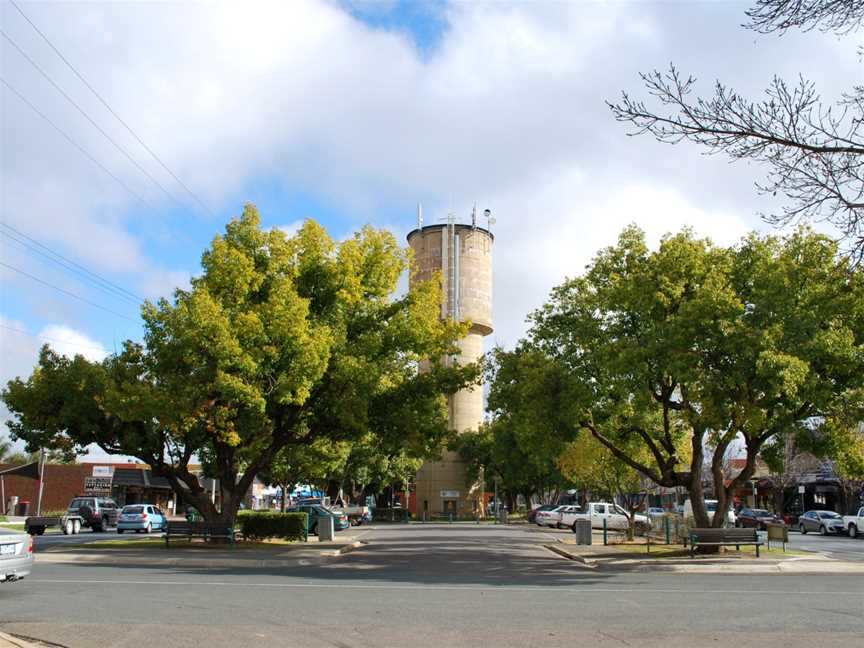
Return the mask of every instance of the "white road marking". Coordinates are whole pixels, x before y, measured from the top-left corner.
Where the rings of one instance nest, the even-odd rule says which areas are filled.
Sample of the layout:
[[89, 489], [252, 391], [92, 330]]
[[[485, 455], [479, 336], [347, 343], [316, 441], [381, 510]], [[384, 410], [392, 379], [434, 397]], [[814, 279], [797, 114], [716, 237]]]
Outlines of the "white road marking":
[[192, 586], [207, 587], [286, 588], [385, 590], [420, 590], [505, 592], [516, 591], [534, 592], [603, 593], [696, 594], [712, 595], [723, 594], [760, 596], [781, 594], [786, 595], [813, 596], [829, 594], [833, 596], [843, 595], [856, 596], [864, 596], [864, 591], [848, 592], [834, 590], [826, 591], [809, 591], [751, 590], [723, 590], [719, 589], [699, 590], [676, 589], [640, 588], [551, 587], [537, 586], [482, 586], [412, 585], [356, 584], [341, 583], [336, 584], [298, 583], [253, 583], [218, 581], [165, 581], [131, 580], [65, 579], [40, 579], [28, 578], [27, 582], [63, 584], [122, 585]]

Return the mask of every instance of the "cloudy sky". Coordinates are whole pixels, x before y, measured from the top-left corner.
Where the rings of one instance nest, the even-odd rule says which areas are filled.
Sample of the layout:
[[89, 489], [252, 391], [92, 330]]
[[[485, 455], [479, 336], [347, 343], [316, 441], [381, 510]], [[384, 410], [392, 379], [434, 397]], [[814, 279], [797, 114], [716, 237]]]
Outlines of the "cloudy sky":
[[[697, 148], [629, 137], [604, 106], [624, 89], [640, 95], [638, 73], [674, 64], [698, 77], [705, 95], [718, 78], [755, 99], [775, 74], [794, 81], [799, 73], [815, 81], [825, 100], [833, 101], [861, 75], [855, 39], [812, 33], [763, 36], [741, 28], [749, 2], [717, 1], [428, 2], [292, 0], [288, 2], [27, 2], [2, 0], [0, 52], [0, 380], [29, 372], [42, 342], [96, 359], [140, 335], [139, 299], [166, 296], [198, 271], [201, 250], [247, 200], [257, 203], [267, 226], [293, 226], [304, 218], [318, 219], [338, 238], [366, 223], [393, 229], [401, 239], [415, 224], [416, 202], [423, 202], [427, 223], [452, 211], [467, 219], [473, 202], [495, 213], [494, 290], [496, 330], [490, 342], [512, 345], [524, 331], [524, 319], [565, 276], [578, 274], [599, 247], [613, 242], [624, 225], [636, 221], [653, 239], [688, 225], [724, 244], [761, 225], [756, 214], [780, 207], [753, 191], [761, 169], [705, 155]], [[66, 268], [47, 258], [60, 253]]]

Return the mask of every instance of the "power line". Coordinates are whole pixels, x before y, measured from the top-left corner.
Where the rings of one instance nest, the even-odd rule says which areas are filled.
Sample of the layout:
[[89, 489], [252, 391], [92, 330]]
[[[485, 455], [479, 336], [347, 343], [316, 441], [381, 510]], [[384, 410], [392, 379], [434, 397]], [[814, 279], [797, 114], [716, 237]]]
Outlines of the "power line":
[[[139, 305], [144, 299], [111, 281], [91, 271], [82, 265], [65, 257], [47, 246], [32, 238], [4, 222], [0, 222], [0, 226], [12, 231], [14, 235], [0, 228], [0, 234], [4, 235], [37, 254], [47, 259], [92, 283], [110, 295], [128, 300]], [[22, 242], [18, 237], [27, 240]], [[32, 245], [25, 241], [29, 241]]]
[[134, 197], [147, 206], [155, 211], [155, 207], [108, 169], [91, 154], [79, 144], [27, 99], [4, 78], [0, 76], [0, 81], [26, 105], [56, 130], [71, 144], [76, 148], [92, 162], [118, 183], [122, 187]]
[[186, 185], [113, 109], [108, 103], [92, 86], [74, 66], [24, 12], [15, 0], [9, 0], [13, 6], [67, 66], [101, 103], [126, 129], [138, 142], [183, 189], [210, 215], [215, 216], [212, 210]]
[[4, 31], [0, 28], [0, 33], [47, 81], [70, 103], [77, 109], [79, 113], [87, 119], [93, 127], [97, 129], [103, 136], [143, 174], [162, 190], [162, 192], [172, 200], [180, 205], [180, 201], [175, 197], [145, 169], [121, 146], [103, 129], [99, 126], [87, 112], [82, 109], [64, 90]]
[[136, 320], [78, 295], [41, 279], [20, 269], [0, 261], [0, 265], [29, 278], [32, 280], [42, 284], [81, 301], [87, 304], [127, 320], [138, 323]]
[[96, 350], [106, 354], [108, 353], [106, 349], [100, 346], [88, 345], [58, 339], [30, 333], [24, 330], [2, 324], [0, 324], [0, 328], [26, 335], [36, 339], [40, 339], [59, 344], [63, 344], [80, 348]]

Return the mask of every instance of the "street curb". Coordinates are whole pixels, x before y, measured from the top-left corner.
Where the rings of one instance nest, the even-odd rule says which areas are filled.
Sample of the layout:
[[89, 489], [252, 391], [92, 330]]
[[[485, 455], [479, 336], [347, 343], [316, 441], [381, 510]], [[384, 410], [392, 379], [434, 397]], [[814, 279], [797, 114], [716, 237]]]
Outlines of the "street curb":
[[830, 575], [840, 573], [864, 573], [864, 564], [858, 562], [792, 558], [782, 562], [767, 562], [746, 564], [726, 563], [661, 564], [654, 561], [661, 559], [654, 559], [650, 561], [638, 560], [626, 563], [605, 563], [569, 552], [561, 546], [549, 544], [541, 546], [560, 556], [594, 569], [613, 572], [637, 572], [641, 573], [656, 572], [685, 574], [690, 573], [716, 573], [762, 575], [779, 574], [815, 574]]
[[38, 648], [38, 644], [35, 644], [27, 640], [21, 639], [3, 632], [0, 632], [0, 648]]
[[595, 568], [596, 566], [595, 561], [579, 555], [573, 554], [556, 545], [547, 544], [542, 547], [556, 554], [572, 561], [580, 563], [588, 567]]
[[355, 541], [339, 549], [332, 551], [322, 551], [320, 555], [330, 557], [338, 557], [352, 552], [368, 544], [361, 541]]

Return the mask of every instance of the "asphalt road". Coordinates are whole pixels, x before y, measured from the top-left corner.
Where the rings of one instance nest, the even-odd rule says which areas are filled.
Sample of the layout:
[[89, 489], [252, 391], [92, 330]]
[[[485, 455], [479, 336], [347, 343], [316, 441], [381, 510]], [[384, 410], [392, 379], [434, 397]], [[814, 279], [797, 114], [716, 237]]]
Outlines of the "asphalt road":
[[31, 579], [0, 587], [0, 629], [72, 647], [137, 646], [155, 642], [166, 647], [197, 645], [218, 648], [232, 646], [413, 646], [662, 646], [666, 648], [732, 644], [737, 647], [857, 646], [864, 632], [864, 582], [860, 575], [746, 575], [595, 572], [552, 554], [540, 546], [549, 536], [528, 528], [461, 525], [415, 525], [373, 528], [364, 534], [369, 546], [340, 558], [322, 558], [308, 565], [289, 568], [162, 568], [145, 565], [37, 564]]
[[834, 535], [822, 536], [816, 533], [800, 534], [799, 532], [790, 530], [789, 537], [790, 541], [789, 546], [795, 549], [825, 553], [830, 557], [845, 560], [864, 561], [864, 535], [853, 539], [845, 535]]

